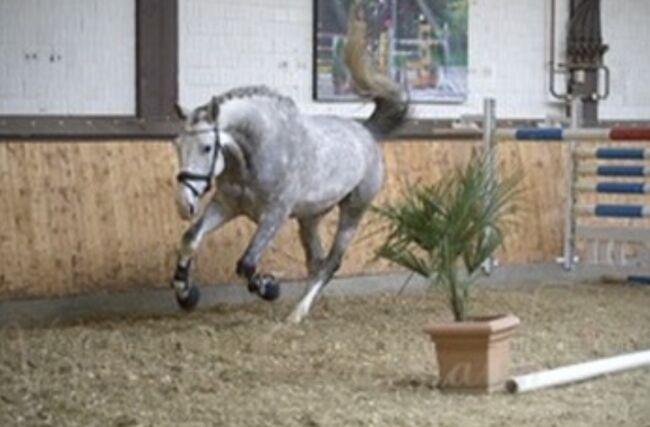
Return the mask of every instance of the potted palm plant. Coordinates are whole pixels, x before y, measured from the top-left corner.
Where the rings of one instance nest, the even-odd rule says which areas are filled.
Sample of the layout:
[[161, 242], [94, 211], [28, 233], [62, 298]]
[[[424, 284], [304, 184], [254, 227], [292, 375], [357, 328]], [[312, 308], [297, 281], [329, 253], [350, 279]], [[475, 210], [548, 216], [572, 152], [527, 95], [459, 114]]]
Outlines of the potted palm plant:
[[520, 321], [512, 313], [487, 316], [472, 316], [468, 313], [469, 291], [481, 267], [502, 243], [504, 235], [503, 228], [514, 207], [513, 199], [518, 192], [518, 185], [521, 180], [520, 172], [500, 179], [490, 172], [488, 155], [473, 154], [469, 162], [433, 185], [410, 186], [401, 199], [375, 209], [389, 223], [389, 233], [385, 241], [377, 251], [377, 255], [429, 279], [433, 285], [446, 291], [454, 322], [433, 323], [425, 328], [435, 345], [439, 368], [439, 387], [444, 390], [492, 391], [503, 385], [509, 369], [510, 352], [509, 338]]

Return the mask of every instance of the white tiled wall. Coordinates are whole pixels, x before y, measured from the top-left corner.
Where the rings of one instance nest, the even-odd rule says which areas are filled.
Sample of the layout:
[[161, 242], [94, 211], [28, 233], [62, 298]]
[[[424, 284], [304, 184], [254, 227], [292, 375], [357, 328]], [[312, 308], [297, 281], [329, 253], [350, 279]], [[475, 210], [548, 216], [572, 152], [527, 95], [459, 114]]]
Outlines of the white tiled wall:
[[[206, 102], [211, 95], [239, 85], [265, 83], [294, 98], [307, 111], [359, 115], [366, 115], [369, 105], [313, 102], [312, 97], [312, 0], [181, 0], [180, 5], [180, 97], [182, 103], [191, 106]], [[465, 103], [458, 105], [417, 105], [417, 116], [455, 118], [463, 114], [475, 114], [480, 111], [483, 97], [490, 96], [497, 98], [498, 117], [542, 118], [561, 115], [560, 105], [548, 94], [550, 1], [536, 0], [470, 0], [469, 45], [469, 95]], [[650, 0], [602, 0], [602, 16], [605, 41], [612, 47], [605, 60], [612, 70], [612, 96], [601, 107], [601, 118], [650, 119], [650, 84], [646, 83], [650, 74], [650, 55], [645, 52], [650, 44], [650, 27], [644, 22], [650, 14]], [[558, 0], [558, 32], [564, 33], [567, 0]], [[563, 89], [562, 79], [558, 78], [558, 88]]]
[[616, 119], [636, 118], [650, 120], [650, 26], [648, 20], [650, 16], [650, 0], [602, 0], [603, 38], [610, 47], [609, 52], [605, 55], [606, 63], [612, 70], [611, 97], [602, 104], [601, 114], [605, 117]]
[[[134, 0], [0, 0], [0, 114], [132, 114], [135, 108], [134, 63]], [[265, 83], [294, 98], [308, 111], [366, 115], [369, 105], [313, 102], [312, 97], [312, 0], [180, 0], [180, 97], [183, 104], [195, 105], [205, 102], [211, 95], [239, 85]], [[457, 105], [417, 105], [416, 114], [423, 117], [458, 117], [462, 114], [479, 112], [485, 96], [496, 96], [499, 117], [543, 117], [561, 115], [561, 107], [548, 93], [550, 0], [470, 0], [469, 94], [465, 103]], [[611, 97], [601, 104], [601, 117], [613, 119], [650, 119], [650, 53], [650, 26], [646, 22], [650, 14], [650, 0], [602, 0], [602, 17], [605, 41], [612, 47], [605, 58], [612, 72]], [[559, 52], [563, 50], [567, 0], [558, 0]], [[557, 78], [558, 88], [563, 89], [562, 78]]]
[[135, 110], [135, 0], [0, 0], [0, 114], [80, 114], [133, 115]]
[[310, 0], [246, 0], [242, 1], [222, 0], [185, 0], [180, 2], [180, 102], [192, 105], [205, 102], [214, 93], [218, 93], [238, 85], [253, 84], [267, 84], [296, 99], [304, 101], [310, 98], [311, 48], [312, 21]]
[[496, 97], [499, 117], [545, 117], [549, 111], [547, 88], [547, 37], [545, 37], [548, 19], [546, 2], [537, 0], [470, 0], [469, 43], [469, 90], [468, 105], [460, 108], [456, 114], [466, 113], [465, 108], [475, 112], [479, 110], [484, 97]]
[[[331, 104], [312, 101], [311, 59], [312, 51], [312, 0], [245, 0], [237, 3], [226, 0], [190, 0], [181, 2], [180, 83], [181, 102], [191, 105], [205, 102], [212, 93], [218, 93], [237, 85], [263, 83], [270, 85], [293, 97], [306, 109], [315, 112], [334, 112], [355, 115], [365, 115], [368, 109], [356, 104]], [[545, 112], [544, 45], [545, 8], [540, 0], [498, 0], [509, 7], [494, 7], [495, 0], [472, 0], [470, 7], [469, 97], [464, 105], [417, 105], [416, 112], [420, 116], [451, 117], [479, 111], [484, 96], [497, 96], [500, 115], [543, 116]], [[523, 68], [528, 71], [525, 78], [517, 78]], [[506, 96], [503, 87], [510, 87]], [[513, 40], [521, 41], [513, 45]]]

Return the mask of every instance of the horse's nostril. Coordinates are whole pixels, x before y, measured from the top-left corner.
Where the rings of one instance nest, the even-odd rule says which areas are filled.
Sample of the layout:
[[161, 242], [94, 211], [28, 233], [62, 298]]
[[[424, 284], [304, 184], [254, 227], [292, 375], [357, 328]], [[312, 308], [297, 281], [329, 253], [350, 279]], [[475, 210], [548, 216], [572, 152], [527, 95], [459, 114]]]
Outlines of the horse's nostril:
[[194, 215], [194, 211], [195, 209], [193, 205], [190, 205], [188, 210], [191, 217], [192, 216]]

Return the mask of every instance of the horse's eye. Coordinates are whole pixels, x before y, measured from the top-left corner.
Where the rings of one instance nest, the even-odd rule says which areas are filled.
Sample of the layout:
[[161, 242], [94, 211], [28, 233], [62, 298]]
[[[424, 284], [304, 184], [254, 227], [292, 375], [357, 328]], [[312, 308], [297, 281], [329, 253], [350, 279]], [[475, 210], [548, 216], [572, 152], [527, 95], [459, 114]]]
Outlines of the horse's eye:
[[205, 145], [203, 146], [202, 147], [202, 152], [205, 154], [211, 153], [210, 152], [212, 148], [210, 145]]

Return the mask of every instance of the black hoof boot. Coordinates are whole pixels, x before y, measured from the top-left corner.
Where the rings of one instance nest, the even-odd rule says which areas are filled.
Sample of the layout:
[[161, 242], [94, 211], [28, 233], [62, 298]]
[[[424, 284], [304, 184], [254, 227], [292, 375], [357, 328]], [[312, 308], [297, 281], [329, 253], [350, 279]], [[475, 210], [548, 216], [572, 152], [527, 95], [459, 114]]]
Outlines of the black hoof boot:
[[176, 298], [179, 305], [182, 309], [186, 311], [190, 311], [194, 309], [198, 303], [200, 299], [200, 292], [198, 287], [194, 286], [190, 286], [189, 291], [186, 297], [182, 298], [177, 294]]
[[278, 282], [274, 276], [266, 274], [267, 275], [254, 275], [248, 283], [248, 290], [252, 293], [256, 293], [265, 300], [270, 301], [276, 300], [280, 295], [280, 287]]

